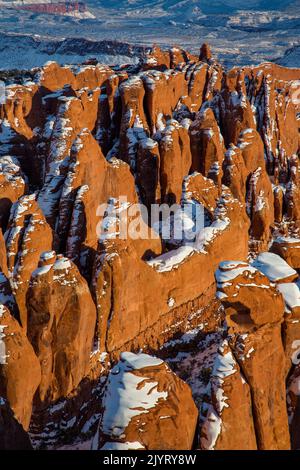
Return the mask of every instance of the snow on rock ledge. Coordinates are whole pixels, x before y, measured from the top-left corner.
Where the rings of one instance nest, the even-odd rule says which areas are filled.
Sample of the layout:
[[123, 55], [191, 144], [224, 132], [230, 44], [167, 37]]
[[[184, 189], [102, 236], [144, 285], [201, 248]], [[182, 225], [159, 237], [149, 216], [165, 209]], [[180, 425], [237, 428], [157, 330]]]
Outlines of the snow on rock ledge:
[[172, 372], [163, 361], [145, 354], [135, 354], [128, 352], [123, 352], [118, 363], [110, 372], [105, 389], [102, 403], [103, 409], [98, 429], [93, 442], [93, 449], [99, 449], [103, 450], [112, 449], [188, 449], [192, 448], [198, 413], [188, 386]]
[[295, 269], [300, 269], [300, 238], [284, 237], [279, 237], [275, 239], [271, 248], [271, 251], [279, 255], [291, 266]]
[[284, 298], [286, 305], [289, 309], [293, 309], [299, 307], [300, 307], [300, 291], [298, 285], [295, 283], [283, 283], [278, 285], [278, 289], [282, 294]]
[[260, 253], [259, 255], [252, 264], [256, 268], [270, 279], [271, 282], [278, 282], [276, 283], [285, 282], [289, 282], [295, 280], [298, 276], [297, 272], [292, 268], [279, 256], [273, 253], [266, 252], [264, 253]]
[[268, 277], [266, 276], [252, 265], [241, 261], [225, 261], [219, 264], [219, 269], [215, 272], [215, 276], [217, 284], [217, 298], [222, 301], [226, 308], [230, 306], [230, 319], [228, 316], [229, 325], [239, 329], [249, 328], [255, 325], [261, 325], [276, 322], [282, 319], [284, 311], [284, 305], [282, 296], [276, 288], [275, 284], [271, 283]]

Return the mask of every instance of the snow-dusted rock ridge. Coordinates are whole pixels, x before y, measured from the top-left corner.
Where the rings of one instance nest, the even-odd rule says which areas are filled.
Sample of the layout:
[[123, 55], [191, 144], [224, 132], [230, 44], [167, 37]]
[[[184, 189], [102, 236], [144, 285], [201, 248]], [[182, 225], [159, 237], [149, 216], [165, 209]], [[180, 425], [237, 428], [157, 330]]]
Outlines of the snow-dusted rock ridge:
[[[86, 64], [60, 65], [53, 61], [25, 72], [10, 71], [2, 75], [6, 82], [4, 102], [0, 106], [0, 368], [1, 413], [15, 430], [12, 414], [30, 436], [33, 448], [156, 449], [284, 449], [299, 448], [299, 328], [300, 210], [299, 113], [300, 71], [296, 68], [286, 68], [267, 61], [257, 66], [236, 66], [228, 71], [215, 59], [207, 43], [193, 54], [178, 46], [167, 49], [156, 47], [126, 49], [135, 64], [109, 66], [93, 60]], [[140, 218], [133, 234], [142, 233], [147, 236], [122, 236], [122, 216], [136, 224], [135, 208], [142, 203], [148, 210], [154, 203], [177, 208], [153, 225], [147, 217]], [[173, 229], [179, 221], [185, 227], [184, 237], [178, 237]], [[168, 237], [164, 232], [169, 221], [173, 231]], [[193, 231], [199, 217], [203, 224]]]

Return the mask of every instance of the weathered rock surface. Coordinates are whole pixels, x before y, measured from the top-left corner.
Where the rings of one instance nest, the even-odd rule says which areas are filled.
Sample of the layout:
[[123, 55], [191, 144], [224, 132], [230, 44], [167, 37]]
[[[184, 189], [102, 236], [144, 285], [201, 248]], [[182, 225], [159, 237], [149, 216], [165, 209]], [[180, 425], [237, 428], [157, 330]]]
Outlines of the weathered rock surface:
[[20, 326], [10, 313], [7, 308], [2, 305], [0, 307], [0, 361], [1, 365], [0, 370], [0, 396], [8, 400], [10, 406], [14, 413], [16, 419], [26, 429], [28, 429], [31, 417], [33, 400], [34, 395], [39, 385], [41, 378], [40, 364], [28, 339]]
[[[175, 318], [179, 324], [184, 323], [186, 314], [189, 308], [202, 308], [214, 298], [215, 288], [213, 272], [224, 255], [224, 249], [233, 257], [239, 252], [239, 257], [246, 259], [247, 253], [247, 219], [243, 206], [225, 190], [217, 200], [213, 211], [211, 224], [200, 231], [192, 244], [187, 244], [169, 252], [157, 255], [148, 260], [142, 259], [145, 252], [145, 244], [139, 244], [134, 240], [104, 240], [102, 248], [97, 257], [93, 279], [93, 286], [98, 310], [100, 343], [101, 350], [112, 352], [122, 351], [124, 347], [137, 349], [146, 343], [155, 348], [166, 339], [163, 331], [173, 323]], [[158, 240], [147, 240], [147, 248], [155, 254], [159, 248]], [[155, 303], [151, 300], [158, 289], [161, 295]], [[196, 269], [199, 273], [199, 277], [193, 276]], [[198, 183], [202, 184], [203, 179], [197, 179]], [[204, 188], [198, 186], [199, 192]], [[136, 267], [131, 269], [133, 262]]]
[[23, 174], [21, 170], [20, 165], [18, 161], [15, 157], [6, 156], [2, 156], [0, 159], [0, 213], [1, 211], [0, 219], [0, 223], [2, 230], [5, 230], [6, 226], [9, 216], [10, 209], [12, 204], [18, 200], [24, 193], [26, 189], [26, 185]]
[[[299, 398], [300, 394], [300, 369], [298, 364], [294, 370], [288, 381], [287, 389], [288, 395], [287, 399], [289, 416], [291, 436], [292, 448], [295, 450], [299, 448], [300, 436], [299, 431], [300, 409], [300, 402]], [[296, 363], [299, 364], [299, 362]]]
[[298, 275], [296, 270], [291, 267], [286, 261], [279, 256], [275, 254], [267, 252], [259, 254], [257, 258], [252, 262], [253, 266], [266, 276], [268, 277], [271, 282], [278, 283], [288, 283], [298, 279]]
[[216, 274], [216, 278], [218, 285], [218, 296], [225, 306], [227, 323], [229, 327], [230, 342], [234, 355], [251, 390], [254, 423], [257, 439], [257, 445], [259, 449], [290, 449], [290, 440], [286, 407], [285, 386], [285, 357], [281, 334], [281, 324], [283, 320], [284, 308], [283, 298], [278, 290], [271, 284], [269, 279], [253, 267], [243, 262], [222, 262]]
[[[287, 389], [292, 447], [299, 448], [298, 352], [300, 339], [299, 288], [300, 205], [299, 106], [293, 95], [299, 85], [300, 71], [270, 64], [226, 70], [213, 58], [209, 45], [203, 44], [197, 57], [176, 46], [166, 51], [154, 45], [137, 64], [111, 68], [100, 64], [62, 67], [52, 62], [30, 72], [31, 80], [8, 85], [6, 102], [0, 105], [0, 297], [3, 313], [0, 319], [0, 343], [3, 359], [0, 372], [0, 396], [6, 399], [17, 421], [32, 434], [35, 447], [59, 447], [90, 439], [98, 425], [99, 432], [94, 441], [96, 448], [182, 449], [194, 446], [203, 449], [287, 449], [290, 445], [286, 408]], [[122, 377], [140, 384], [132, 398], [148, 391], [149, 412], [137, 413], [125, 423], [125, 437], [107, 426], [109, 397], [123, 396], [118, 381]], [[187, 386], [156, 357], [164, 355], [170, 366], [181, 343], [184, 361], [198, 357], [199, 373], [191, 366], [184, 377], [191, 386], [200, 416], [198, 442], [194, 441], [197, 413]], [[164, 211], [153, 220], [140, 203], [149, 210], [153, 204], [164, 203]], [[147, 367], [137, 365], [140, 357], [129, 355], [141, 351], [152, 354]], [[124, 418], [116, 400], [112, 402], [115, 422]], [[199, 338], [203, 350], [198, 351], [194, 337]], [[129, 401], [122, 409], [132, 413]]]
[[270, 181], [266, 172], [260, 167], [252, 173], [249, 182], [249, 189], [247, 193], [247, 208], [249, 216], [251, 219], [251, 229], [250, 234], [253, 239], [260, 242], [260, 250], [267, 248], [271, 235], [270, 229], [274, 222], [274, 199], [272, 187]]
[[211, 177], [216, 182], [220, 182], [222, 177], [222, 165], [224, 157], [224, 146], [221, 134], [213, 112], [209, 107], [199, 114], [190, 126], [190, 133], [192, 157], [192, 170], [201, 172], [205, 176]]
[[89, 360], [93, 345], [96, 317], [96, 310], [86, 282], [81, 276], [76, 267], [70, 260], [61, 256], [56, 256], [55, 252], [44, 252], [41, 257], [38, 268], [33, 272], [27, 296], [28, 322], [28, 337], [40, 362], [42, 376], [39, 386], [39, 394], [41, 401], [47, 400], [54, 401], [69, 394], [72, 390], [76, 388], [82, 379], [89, 371]]
[[[230, 348], [226, 339], [219, 348], [213, 367], [208, 388], [210, 401], [202, 405], [202, 418], [200, 440], [200, 447], [204, 450], [256, 450], [257, 446], [252, 409], [252, 403], [250, 389]], [[237, 434], [237, 422], [239, 431]]]
[[300, 244], [299, 239], [295, 238], [287, 237], [279, 237], [274, 240], [271, 249], [271, 251], [277, 254], [283, 258], [289, 265], [295, 269], [300, 270]]
[[103, 409], [99, 423], [99, 427], [93, 443], [93, 448], [105, 450], [141, 449], [155, 450], [182, 449], [187, 450], [192, 448], [195, 435], [198, 413], [197, 409], [193, 401], [189, 387], [173, 373], [162, 360], [143, 354], [135, 354], [122, 352], [119, 362], [110, 372], [105, 388], [102, 405]]
[[26, 297], [30, 279], [32, 273], [37, 267], [40, 255], [44, 250], [48, 250], [52, 248], [52, 231], [45, 218], [36, 200], [36, 194], [23, 196], [15, 203], [12, 208], [7, 230], [5, 236], [7, 251], [8, 270], [14, 295], [19, 308], [21, 324], [26, 332], [27, 325], [27, 318]]

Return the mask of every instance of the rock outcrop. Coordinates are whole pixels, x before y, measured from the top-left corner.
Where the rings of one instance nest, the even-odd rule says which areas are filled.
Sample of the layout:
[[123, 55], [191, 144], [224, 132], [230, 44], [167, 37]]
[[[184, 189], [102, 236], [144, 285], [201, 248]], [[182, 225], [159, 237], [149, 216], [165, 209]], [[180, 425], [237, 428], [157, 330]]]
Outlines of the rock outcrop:
[[7, 308], [1, 305], [0, 312], [0, 395], [7, 400], [18, 422], [23, 426], [25, 430], [28, 429], [31, 417], [33, 401], [34, 395], [39, 385], [41, 378], [40, 364], [28, 339], [20, 326], [10, 313]]
[[271, 249], [271, 251], [277, 254], [286, 261], [289, 265], [295, 269], [300, 270], [300, 246], [299, 239], [290, 237], [279, 237], [274, 240]]
[[26, 332], [27, 324], [27, 316], [26, 299], [30, 278], [33, 271], [37, 268], [40, 255], [44, 250], [48, 250], [52, 248], [52, 230], [46, 221], [43, 213], [36, 200], [36, 194], [23, 196], [15, 203], [12, 208], [7, 230], [5, 236], [7, 251], [7, 261], [9, 276], [14, 294], [19, 308], [21, 323]]
[[[5, 401], [0, 411], [0, 446], [13, 447], [12, 437], [1, 437], [1, 418], [8, 425], [8, 436], [16, 435], [16, 447], [30, 446], [20, 427], [29, 430], [34, 447], [54, 448], [86, 442], [97, 432], [93, 446], [98, 449], [286, 449], [299, 447], [299, 369], [300, 315], [299, 311], [300, 225], [299, 105], [293, 97], [299, 86], [300, 71], [265, 63], [260, 66], [226, 69], [213, 58], [209, 45], [204, 43], [196, 57], [178, 46], [166, 51], [157, 46], [143, 50], [143, 58], [135, 64], [109, 67], [104, 65], [61, 66], [52, 62], [29, 72], [31, 82], [22, 73], [6, 86], [7, 101], [0, 105], [0, 395]], [[197, 368], [174, 367], [180, 360], [193, 362], [195, 356]]]
[[229, 329], [231, 348], [251, 391], [254, 426], [257, 438], [257, 445], [259, 449], [290, 449], [290, 440], [286, 407], [285, 376], [285, 355], [281, 335], [281, 324], [283, 320], [284, 304], [281, 294], [270, 282], [269, 278], [250, 265], [238, 262], [222, 262], [216, 274], [216, 278], [218, 285], [218, 296], [225, 306], [226, 318]]
[[[252, 410], [252, 403], [250, 389], [230, 348], [227, 340], [224, 340], [215, 359], [208, 389], [210, 400], [202, 405], [202, 417], [200, 441], [200, 447], [204, 450], [257, 450], [257, 445]], [[239, 432], [236, 434], [238, 422]]]
[[27, 296], [28, 322], [28, 337], [40, 362], [42, 376], [39, 386], [39, 394], [41, 401], [49, 400], [54, 401], [68, 394], [77, 387], [84, 376], [88, 374], [90, 354], [93, 348], [93, 344], [96, 318], [96, 310], [86, 282], [81, 276], [75, 265], [69, 259], [56, 255], [54, 251], [42, 253], [38, 268], [33, 272]]
[[[192, 308], [199, 309], [212, 301], [215, 293], [214, 270], [224, 255], [226, 249], [231, 258], [238, 254], [245, 259], [247, 255], [247, 220], [243, 206], [225, 190], [219, 199], [217, 197], [209, 226], [203, 228], [192, 243], [181, 246], [166, 253], [156, 255], [147, 260], [143, 259], [145, 244], [139, 244], [134, 240], [103, 240], [102, 248], [97, 257], [93, 279], [93, 286], [99, 317], [100, 348], [115, 354], [129, 347], [137, 350], [146, 343], [155, 348], [167, 338], [161, 333], [173, 323], [175, 318], [179, 326], [184, 325], [187, 309]], [[158, 247], [158, 240], [149, 239], [146, 247], [155, 254]], [[160, 290], [160, 296], [154, 304], [153, 300], [156, 290]], [[196, 269], [201, 277], [193, 276]], [[196, 179], [202, 185], [202, 179]], [[135, 263], [135, 269], [129, 269]], [[199, 186], [197, 191], [204, 189]]]
[[187, 450], [192, 448], [194, 439], [198, 415], [197, 409], [193, 401], [189, 387], [170, 370], [162, 360], [143, 354], [134, 354], [127, 352], [122, 352], [119, 362], [110, 372], [105, 389], [102, 405], [103, 409], [99, 423], [99, 427], [93, 443], [93, 449], [112, 450], [140, 449], [165, 450], [171, 449], [180, 450]]

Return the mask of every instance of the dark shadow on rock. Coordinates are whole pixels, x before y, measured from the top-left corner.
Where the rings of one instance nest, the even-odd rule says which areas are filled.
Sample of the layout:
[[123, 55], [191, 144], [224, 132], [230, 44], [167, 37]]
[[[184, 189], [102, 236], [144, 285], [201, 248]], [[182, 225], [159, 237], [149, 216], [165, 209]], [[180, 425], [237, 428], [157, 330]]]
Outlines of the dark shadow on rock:
[[29, 436], [23, 428], [21, 424], [16, 420], [10, 407], [7, 401], [5, 401], [0, 397], [0, 450], [33, 450], [32, 447]]

